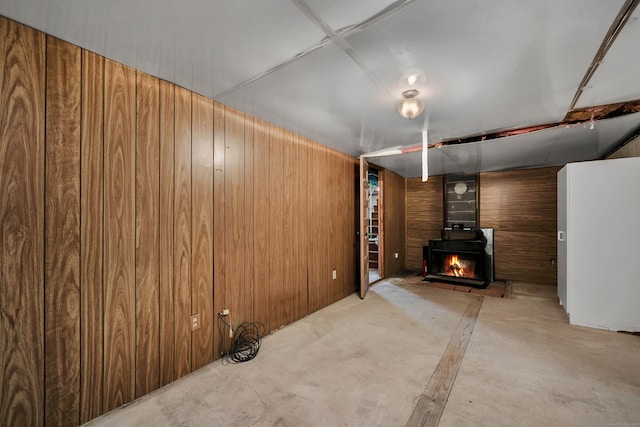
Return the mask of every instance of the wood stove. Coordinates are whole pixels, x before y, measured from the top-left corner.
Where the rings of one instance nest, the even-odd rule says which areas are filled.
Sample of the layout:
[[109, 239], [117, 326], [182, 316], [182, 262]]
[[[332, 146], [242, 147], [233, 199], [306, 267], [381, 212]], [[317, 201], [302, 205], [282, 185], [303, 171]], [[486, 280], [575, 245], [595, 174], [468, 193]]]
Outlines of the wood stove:
[[[436, 240], [429, 240], [429, 245], [427, 249], [427, 274], [424, 280], [431, 281], [439, 281], [481, 288], [486, 287], [493, 279], [493, 230], [470, 229], [454, 230], [445, 228], [442, 233], [442, 239]], [[488, 239], [486, 235], [490, 235], [490, 245]]]

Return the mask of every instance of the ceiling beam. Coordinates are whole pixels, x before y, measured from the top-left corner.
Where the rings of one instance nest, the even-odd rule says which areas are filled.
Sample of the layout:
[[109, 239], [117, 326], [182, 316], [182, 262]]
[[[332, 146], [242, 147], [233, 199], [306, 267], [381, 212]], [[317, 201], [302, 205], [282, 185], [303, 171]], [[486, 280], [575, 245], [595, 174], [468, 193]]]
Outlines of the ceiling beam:
[[602, 62], [608, 51], [638, 5], [640, 0], [626, 0], [607, 33], [591, 64], [583, 78], [573, 99], [568, 110], [570, 112], [574, 110], [580, 97], [599, 66]]
[[[440, 147], [448, 145], [454, 145], [485, 141], [529, 133], [546, 129], [561, 127], [569, 127], [617, 117], [640, 112], [640, 99], [637, 100], [576, 109], [568, 113], [564, 120], [557, 122], [545, 124], [505, 129], [495, 131], [487, 133], [472, 135], [465, 137], [445, 139], [428, 144], [429, 148]], [[423, 145], [414, 145], [401, 148], [402, 154], [421, 150]], [[629, 140], [625, 139], [623, 145]]]

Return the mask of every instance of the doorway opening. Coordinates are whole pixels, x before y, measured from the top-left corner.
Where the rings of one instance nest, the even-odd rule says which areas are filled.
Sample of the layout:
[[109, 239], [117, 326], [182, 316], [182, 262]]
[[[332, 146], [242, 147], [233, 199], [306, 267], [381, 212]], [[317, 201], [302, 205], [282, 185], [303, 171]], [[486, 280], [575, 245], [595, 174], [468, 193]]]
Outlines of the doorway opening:
[[368, 182], [369, 200], [368, 204], [369, 214], [368, 236], [369, 262], [369, 283], [373, 283], [384, 277], [384, 258], [383, 254], [384, 248], [384, 235], [383, 212], [384, 207], [383, 198], [383, 175], [380, 170], [376, 169], [370, 165], [368, 173]]

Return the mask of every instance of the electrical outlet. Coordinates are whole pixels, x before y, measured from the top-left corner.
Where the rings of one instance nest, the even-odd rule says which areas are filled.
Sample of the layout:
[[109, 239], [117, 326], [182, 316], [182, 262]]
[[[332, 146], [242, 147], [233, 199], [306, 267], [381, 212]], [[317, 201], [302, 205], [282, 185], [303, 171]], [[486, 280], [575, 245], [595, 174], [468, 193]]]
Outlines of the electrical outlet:
[[397, 259], [399, 258], [399, 253], [395, 252], [394, 255], [396, 260]]
[[332, 276], [333, 280], [336, 280], [337, 278], [337, 273], [336, 269], [333, 269], [332, 272]]
[[199, 329], [200, 325], [200, 323], [199, 314], [195, 314], [191, 316], [191, 331]]

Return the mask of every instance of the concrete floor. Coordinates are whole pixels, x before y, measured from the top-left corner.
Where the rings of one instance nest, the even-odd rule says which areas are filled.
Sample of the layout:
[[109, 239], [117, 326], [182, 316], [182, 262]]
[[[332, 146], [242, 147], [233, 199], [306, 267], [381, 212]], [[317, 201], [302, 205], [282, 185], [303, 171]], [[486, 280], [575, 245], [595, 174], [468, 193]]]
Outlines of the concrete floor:
[[[438, 363], [470, 299], [470, 294], [427, 287], [416, 277], [386, 279], [372, 287], [363, 302], [354, 294], [265, 338], [257, 358], [242, 365], [217, 361], [188, 376], [125, 407], [114, 411], [89, 424], [98, 426], [404, 426]], [[467, 349], [440, 422], [440, 426], [640, 426], [640, 337], [571, 326], [549, 288], [514, 284], [511, 299], [485, 297]]]
[[377, 269], [373, 269], [369, 268], [369, 283], [371, 284], [375, 282], [380, 279], [379, 271]]

